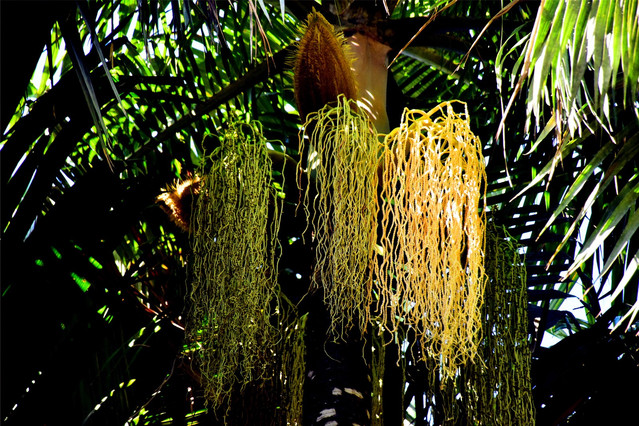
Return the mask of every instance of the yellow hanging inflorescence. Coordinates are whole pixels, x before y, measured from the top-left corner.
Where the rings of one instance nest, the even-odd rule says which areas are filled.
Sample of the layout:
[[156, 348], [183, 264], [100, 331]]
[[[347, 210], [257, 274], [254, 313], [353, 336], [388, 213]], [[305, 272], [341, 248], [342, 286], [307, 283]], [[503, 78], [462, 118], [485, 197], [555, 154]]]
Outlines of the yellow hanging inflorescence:
[[382, 254], [376, 273], [376, 287], [379, 315], [391, 332], [396, 332], [401, 323], [414, 328], [421, 345], [423, 359], [434, 358], [443, 377], [453, 377], [458, 367], [477, 357], [481, 326], [480, 314], [485, 280], [483, 261], [485, 232], [484, 197], [485, 167], [479, 139], [472, 133], [466, 113], [455, 113], [452, 102], [445, 102], [430, 111], [405, 111], [401, 126], [387, 135], [381, 182], [381, 231], [380, 242]]
[[[308, 117], [305, 127], [313, 129], [309, 141], [310, 145], [306, 172], [314, 186], [305, 191], [304, 206], [311, 219], [313, 236], [316, 243], [314, 269], [312, 283], [322, 288], [332, 321], [331, 332], [334, 337], [341, 337], [356, 324], [363, 331], [367, 324], [369, 313], [372, 265], [376, 236], [378, 143], [376, 134], [365, 114], [353, 111], [351, 102], [340, 95], [336, 106], [328, 105]], [[305, 139], [302, 135], [300, 152], [305, 152]]]
[[190, 280], [192, 286], [190, 294], [191, 310], [187, 330], [187, 338], [199, 346], [199, 366], [206, 395], [215, 407], [228, 403], [230, 394], [237, 386], [241, 388], [247, 383], [264, 379], [272, 370], [279, 331], [272, 323], [272, 314], [277, 311], [277, 267], [278, 249], [277, 236], [280, 220], [279, 202], [271, 181], [271, 161], [267, 153], [266, 142], [257, 123], [248, 124], [236, 123], [230, 126], [220, 139], [221, 146], [210, 155], [210, 172], [201, 172], [202, 179], [198, 201], [193, 213], [192, 228], [193, 262]]

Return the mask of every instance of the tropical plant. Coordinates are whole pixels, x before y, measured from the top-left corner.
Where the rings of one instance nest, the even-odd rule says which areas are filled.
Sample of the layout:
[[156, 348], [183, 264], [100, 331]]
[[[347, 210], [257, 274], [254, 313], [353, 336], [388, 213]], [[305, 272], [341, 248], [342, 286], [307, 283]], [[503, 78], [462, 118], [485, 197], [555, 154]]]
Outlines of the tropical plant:
[[[639, 155], [639, 9], [636, 1], [447, 1], [300, 1], [88, 0], [76, 2], [47, 2], [35, 9], [30, 2], [3, 2], [1, 187], [2, 199], [2, 422], [8, 424], [190, 424], [209, 423], [256, 424], [258, 418], [277, 424], [287, 421], [279, 397], [298, 402], [301, 397], [275, 380], [232, 389], [227, 403], [216, 407], [206, 402], [199, 367], [191, 361], [200, 349], [185, 337], [192, 279], [190, 236], [164, 214], [156, 199], [163, 189], [194, 176], [196, 170], [210, 171], [209, 155], [219, 148], [232, 122], [258, 122], [267, 149], [298, 159], [300, 125], [290, 67], [303, 21], [314, 8], [349, 36], [362, 32], [391, 47], [386, 107], [391, 128], [399, 125], [404, 108], [429, 110], [439, 103], [456, 99], [467, 103], [470, 127], [482, 143], [486, 169], [487, 214], [525, 261], [532, 390], [537, 424], [625, 421], [638, 394], [627, 386], [639, 380], [639, 232]], [[277, 190], [283, 193], [278, 284], [286, 300], [280, 304], [284, 326], [279, 331], [282, 341], [299, 339], [299, 330], [306, 330], [306, 370], [324, 373], [304, 385], [304, 424], [320, 420], [308, 413], [328, 407], [349, 407], [352, 421], [376, 404], [386, 424], [432, 424], [473, 422], [467, 408], [439, 389], [431, 362], [418, 357], [396, 365], [402, 341], [386, 346], [373, 342], [391, 340], [387, 331], [368, 339], [346, 333], [344, 341], [326, 341], [326, 332], [332, 325], [320, 294], [308, 293], [313, 252], [301, 237], [307, 224], [303, 215], [296, 215], [299, 196], [296, 173], [287, 176]], [[325, 397], [350, 380], [358, 383], [365, 399], [346, 393]], [[383, 387], [367, 381], [370, 363], [384, 366]], [[480, 368], [457, 375], [457, 387], [484, 373]], [[294, 365], [295, 351], [275, 361], [278, 366]], [[362, 350], [372, 342], [381, 350], [363, 359]], [[274, 391], [265, 400], [263, 388]], [[407, 330], [406, 342], [416, 338]]]

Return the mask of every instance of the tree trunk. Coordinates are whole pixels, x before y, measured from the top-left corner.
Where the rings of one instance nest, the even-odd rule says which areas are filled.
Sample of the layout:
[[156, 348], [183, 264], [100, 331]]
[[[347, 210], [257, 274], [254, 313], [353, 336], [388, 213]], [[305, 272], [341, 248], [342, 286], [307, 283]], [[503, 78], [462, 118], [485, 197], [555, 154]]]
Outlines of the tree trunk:
[[309, 313], [307, 322], [306, 347], [306, 375], [305, 379], [303, 425], [370, 425], [371, 406], [370, 349], [370, 343], [358, 336], [359, 332], [355, 330], [343, 340], [335, 342], [327, 334], [330, 322], [327, 312], [321, 300], [317, 300], [316, 308]]

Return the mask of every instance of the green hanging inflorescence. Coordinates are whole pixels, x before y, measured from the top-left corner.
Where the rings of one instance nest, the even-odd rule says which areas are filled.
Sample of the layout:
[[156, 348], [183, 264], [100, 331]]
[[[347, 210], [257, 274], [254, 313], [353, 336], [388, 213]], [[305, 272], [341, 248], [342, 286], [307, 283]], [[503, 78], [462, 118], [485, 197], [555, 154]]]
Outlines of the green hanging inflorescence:
[[[339, 95], [337, 105], [328, 105], [307, 117], [305, 129], [310, 129], [307, 166], [308, 182], [314, 182], [314, 187], [305, 190], [304, 202], [305, 208], [311, 219], [313, 237], [316, 243], [314, 270], [311, 283], [321, 288], [332, 319], [331, 332], [334, 337], [343, 337], [348, 330], [356, 326], [363, 332], [368, 323], [372, 279], [371, 266], [373, 261], [376, 235], [378, 142], [376, 133], [365, 114], [354, 111], [354, 103]], [[306, 152], [304, 135], [302, 135], [300, 152]], [[311, 199], [310, 192], [317, 194]]]
[[469, 419], [480, 424], [534, 425], [534, 407], [532, 397], [530, 370], [531, 359], [528, 332], [526, 270], [513, 239], [505, 229], [489, 222], [487, 229], [485, 268], [488, 279], [485, 292], [482, 314], [484, 331], [480, 351], [484, 363], [472, 366], [469, 370], [469, 382], [475, 393], [468, 395], [468, 409]]
[[306, 349], [304, 340], [307, 316], [303, 315], [293, 322], [285, 331], [283, 340], [281, 344], [281, 371], [283, 394], [283, 402], [286, 409], [286, 425], [302, 425], [302, 420], [303, 388], [305, 377], [305, 361]]
[[271, 179], [271, 163], [259, 123], [235, 123], [230, 125], [220, 138], [220, 145], [207, 159], [204, 166], [211, 169], [201, 171], [202, 179], [198, 201], [195, 207], [191, 224], [193, 257], [190, 280], [191, 286], [190, 295], [191, 309], [186, 331], [188, 340], [197, 344], [200, 348], [197, 360], [207, 398], [216, 407], [228, 403], [231, 392], [249, 383], [264, 380], [271, 374], [276, 362], [276, 346], [280, 338], [280, 332], [272, 316], [279, 311], [278, 302], [277, 266], [279, 254], [277, 235], [280, 222], [280, 200]]
[[481, 312], [483, 336], [478, 348], [478, 361], [462, 366], [454, 377], [444, 377], [433, 367], [438, 363], [432, 356], [425, 361], [426, 380], [428, 384], [426, 401], [437, 401], [437, 409], [443, 422], [449, 424], [512, 425], [534, 425], [534, 407], [532, 397], [530, 370], [531, 358], [528, 335], [526, 270], [514, 240], [505, 229], [489, 221], [486, 230], [486, 247], [484, 261], [487, 280]]

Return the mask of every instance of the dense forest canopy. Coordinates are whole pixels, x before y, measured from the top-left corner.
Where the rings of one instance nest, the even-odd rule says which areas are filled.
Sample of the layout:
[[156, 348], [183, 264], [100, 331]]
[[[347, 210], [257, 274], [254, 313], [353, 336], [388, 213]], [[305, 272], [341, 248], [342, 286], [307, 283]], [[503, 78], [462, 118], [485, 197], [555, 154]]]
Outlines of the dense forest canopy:
[[[627, 420], [639, 395], [627, 386], [639, 381], [639, 209], [639, 10], [636, 0], [568, 1], [401, 0], [353, 1], [88, 0], [84, 1], [2, 2], [2, 139], [0, 146], [2, 185], [2, 422], [8, 424], [244, 424], [263, 409], [266, 424], [296, 423], [288, 413], [316, 406], [323, 386], [304, 384], [304, 396], [289, 384], [325, 361], [314, 355], [327, 351], [343, 357], [345, 368], [334, 375], [368, 377], [375, 361], [387, 369], [380, 388], [369, 381], [362, 410], [383, 413], [385, 424], [471, 424], [471, 412], [490, 409], [459, 404], [432, 382], [435, 365], [420, 357], [396, 364], [403, 343], [417, 340], [409, 326], [398, 346], [384, 346], [390, 334], [370, 334], [325, 346], [324, 299], [310, 291], [314, 248], [303, 238], [309, 219], [302, 213], [300, 175], [289, 159], [307, 165], [299, 144], [306, 117], [295, 94], [295, 57], [309, 14], [315, 9], [353, 45], [366, 36], [389, 62], [383, 75], [384, 116], [374, 124], [383, 135], [401, 124], [405, 109], [430, 111], [443, 102], [462, 101], [467, 109], [468, 127], [481, 143], [487, 221], [494, 227], [485, 251], [512, 259], [507, 275], [525, 290], [485, 293], [495, 304], [520, 305], [527, 315], [481, 313], [496, 324], [477, 351], [485, 362], [495, 361], [500, 333], [521, 326], [529, 355], [524, 364], [529, 368], [536, 424], [614, 423]], [[191, 233], [164, 213], [157, 197], [187, 180], [213, 172], [221, 148], [241, 146], [232, 138], [239, 132], [265, 149], [253, 157], [276, 195], [262, 216], [273, 217], [273, 204], [278, 204], [279, 235], [260, 243], [267, 247], [279, 245], [278, 275], [268, 276], [278, 289], [279, 304], [264, 319], [262, 331], [279, 322], [278, 339], [268, 369], [283, 373], [232, 390], [218, 406], [204, 389], [198, 356], [204, 346], [188, 331], [197, 254]], [[281, 348], [279, 341], [306, 344], [306, 371], [295, 369], [301, 353]], [[457, 389], [484, 370], [461, 367], [453, 378]], [[484, 268], [497, 277], [501, 268], [487, 262]], [[247, 247], [260, 240], [247, 233]], [[496, 410], [517, 410], [515, 403]]]

